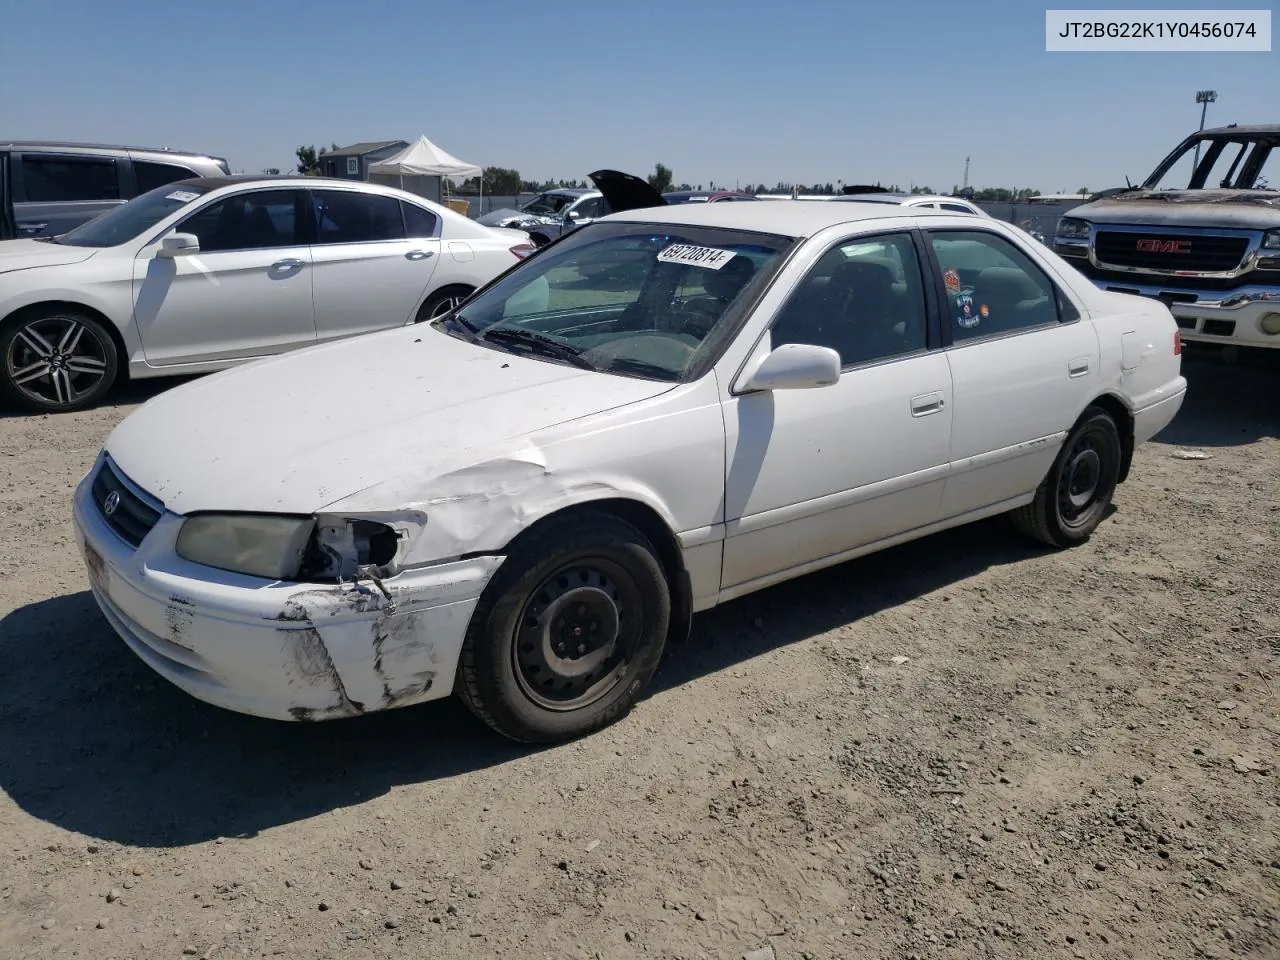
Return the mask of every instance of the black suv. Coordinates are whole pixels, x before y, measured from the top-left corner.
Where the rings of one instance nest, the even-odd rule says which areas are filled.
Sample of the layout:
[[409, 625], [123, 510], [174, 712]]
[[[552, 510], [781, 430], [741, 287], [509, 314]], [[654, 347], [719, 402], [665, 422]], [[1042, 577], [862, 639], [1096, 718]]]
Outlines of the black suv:
[[29, 238], [58, 235], [138, 195], [165, 184], [190, 178], [229, 175], [231, 171], [225, 159], [204, 154], [172, 150], [91, 144], [0, 140], [0, 239]]

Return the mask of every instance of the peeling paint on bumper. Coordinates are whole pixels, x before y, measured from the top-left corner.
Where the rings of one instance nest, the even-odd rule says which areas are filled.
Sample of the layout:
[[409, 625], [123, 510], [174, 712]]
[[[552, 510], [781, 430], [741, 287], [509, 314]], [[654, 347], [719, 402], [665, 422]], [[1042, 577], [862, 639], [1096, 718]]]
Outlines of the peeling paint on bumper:
[[447, 697], [452, 687], [463, 639], [480, 594], [504, 558], [494, 555], [411, 570], [385, 581], [392, 602], [365, 586], [270, 583], [191, 564], [172, 551], [181, 518], [165, 514], [136, 552], [117, 537], [96, 513], [84, 482], [76, 492], [73, 513], [75, 533], [94, 596], [106, 619], [132, 650], [158, 674], [196, 698], [233, 711], [274, 719], [306, 721], [339, 718]]

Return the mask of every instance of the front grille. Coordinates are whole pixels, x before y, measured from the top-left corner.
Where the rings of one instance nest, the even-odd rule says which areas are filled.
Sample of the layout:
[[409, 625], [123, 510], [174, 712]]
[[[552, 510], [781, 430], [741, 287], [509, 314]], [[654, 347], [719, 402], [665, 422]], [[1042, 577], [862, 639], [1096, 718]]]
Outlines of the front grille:
[[1095, 255], [1099, 263], [1161, 271], [1229, 272], [1238, 268], [1246, 253], [1249, 242], [1246, 237], [1206, 235], [1190, 235], [1101, 230], [1095, 233]]
[[[109, 460], [104, 458], [92, 482], [91, 493], [99, 514], [115, 533], [132, 546], [137, 547], [159, 520], [161, 513], [135, 493], [124, 477]], [[114, 507], [108, 512], [108, 501], [114, 502]]]

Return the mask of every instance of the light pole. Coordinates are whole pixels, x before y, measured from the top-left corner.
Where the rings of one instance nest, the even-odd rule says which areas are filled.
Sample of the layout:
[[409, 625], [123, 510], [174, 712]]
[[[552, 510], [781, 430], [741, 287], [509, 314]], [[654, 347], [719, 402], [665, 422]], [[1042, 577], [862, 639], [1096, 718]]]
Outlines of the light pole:
[[[1201, 90], [1196, 92], [1196, 103], [1202, 104], [1202, 111], [1199, 130], [1203, 132], [1207, 109], [1208, 104], [1216, 101], [1218, 95], [1216, 91], [1212, 90]], [[1195, 152], [1195, 169], [1198, 169], [1200, 158], [1200, 149], [1201, 145], [1198, 141]]]

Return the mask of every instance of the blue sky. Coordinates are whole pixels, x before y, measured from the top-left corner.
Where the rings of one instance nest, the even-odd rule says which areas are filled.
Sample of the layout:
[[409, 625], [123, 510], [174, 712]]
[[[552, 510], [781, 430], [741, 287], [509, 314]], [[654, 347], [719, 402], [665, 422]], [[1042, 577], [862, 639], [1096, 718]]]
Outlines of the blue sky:
[[292, 168], [296, 145], [426, 136], [467, 162], [517, 168], [526, 179], [577, 178], [605, 166], [647, 175], [658, 161], [672, 168], [677, 182], [899, 182], [948, 189], [963, 178], [965, 156], [971, 156], [970, 184], [1032, 187], [1048, 192], [1110, 186], [1141, 177], [1200, 120], [1194, 91], [1207, 87], [1220, 91], [1208, 122], [1279, 122], [1280, 53], [1046, 53], [1043, 5], [1017, 0], [957, 3], [716, 0], [645, 0], [639, 3], [495, 0], [443, 3], [223, 0], [204, 8], [147, 0], [112, 5], [90, 0], [12, 5], [0, 35], [0, 59], [9, 78], [0, 89], [0, 137], [96, 140], [180, 147], [222, 154], [235, 169]]

